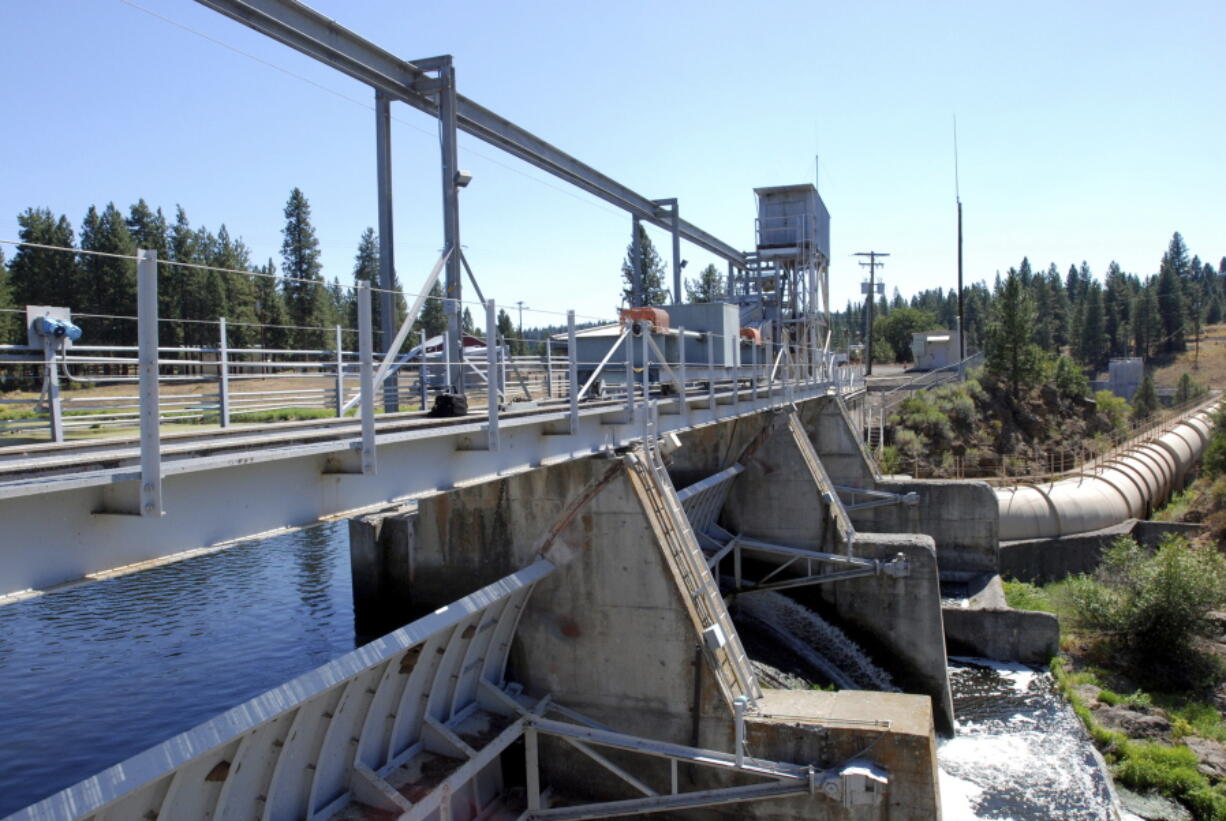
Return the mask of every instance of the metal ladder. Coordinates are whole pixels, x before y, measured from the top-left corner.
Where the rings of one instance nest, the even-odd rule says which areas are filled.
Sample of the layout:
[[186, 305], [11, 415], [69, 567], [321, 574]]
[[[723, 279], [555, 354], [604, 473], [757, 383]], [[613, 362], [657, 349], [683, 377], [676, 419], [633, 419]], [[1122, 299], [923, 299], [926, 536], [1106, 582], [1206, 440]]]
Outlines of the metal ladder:
[[705, 649], [714, 662], [717, 679], [730, 705], [737, 696], [747, 697], [751, 704], [761, 697], [761, 691], [725, 603], [686, 515], [677, 499], [659, 451], [655, 430], [654, 407], [648, 409], [642, 457], [627, 460], [644, 485], [647, 499], [662, 531], [662, 544], [668, 561], [681, 583], [692, 605], [691, 612], [700, 626], [705, 642], [709, 629], [716, 626], [724, 639], [717, 648], [707, 644]]

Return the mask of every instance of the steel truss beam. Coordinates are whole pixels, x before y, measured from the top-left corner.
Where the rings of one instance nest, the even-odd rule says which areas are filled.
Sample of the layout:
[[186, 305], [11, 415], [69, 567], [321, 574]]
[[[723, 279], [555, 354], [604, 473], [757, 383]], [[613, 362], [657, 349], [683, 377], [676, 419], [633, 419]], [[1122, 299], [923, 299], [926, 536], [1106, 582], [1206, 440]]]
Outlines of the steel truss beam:
[[[401, 59], [306, 6], [290, 0], [196, 0], [198, 2], [338, 70], [432, 116], [440, 116], [435, 95], [440, 91], [440, 82], [427, 73], [438, 68], [438, 58], [410, 62]], [[610, 203], [655, 226], [671, 232], [674, 228], [680, 237], [743, 268], [747, 262], [742, 252], [686, 221], [678, 219], [652, 201], [462, 95], [456, 94], [456, 122], [458, 129], [499, 148]]]

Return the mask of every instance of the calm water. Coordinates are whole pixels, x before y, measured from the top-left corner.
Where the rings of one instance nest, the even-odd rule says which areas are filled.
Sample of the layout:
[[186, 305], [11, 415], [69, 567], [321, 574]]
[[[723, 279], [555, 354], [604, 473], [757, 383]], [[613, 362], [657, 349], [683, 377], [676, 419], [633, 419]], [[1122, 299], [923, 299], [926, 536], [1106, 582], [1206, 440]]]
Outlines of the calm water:
[[353, 648], [354, 640], [346, 527], [342, 521], [274, 538], [245, 543], [213, 554], [111, 580], [88, 584], [0, 609], [0, 817], [93, 774]]

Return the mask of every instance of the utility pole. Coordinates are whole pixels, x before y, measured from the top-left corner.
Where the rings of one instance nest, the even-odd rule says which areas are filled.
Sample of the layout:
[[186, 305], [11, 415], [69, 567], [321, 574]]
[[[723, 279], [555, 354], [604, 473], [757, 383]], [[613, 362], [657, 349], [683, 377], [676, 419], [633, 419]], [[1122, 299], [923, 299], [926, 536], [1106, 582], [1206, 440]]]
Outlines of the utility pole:
[[856, 252], [854, 256], [869, 257], [869, 262], [859, 262], [860, 266], [869, 268], [870, 272], [869, 287], [867, 296], [866, 341], [866, 376], [872, 374], [872, 332], [874, 305], [876, 296], [875, 271], [879, 267], [884, 267], [884, 263], [877, 260], [890, 255], [883, 252], [871, 251], [867, 252]]
[[522, 313], [524, 305], [524, 301], [520, 300], [516, 302], [518, 309], [518, 329], [517, 334], [519, 338], [519, 343], [520, 353], [524, 352], [523, 330], [522, 321]]
[[958, 315], [957, 319], [959, 343], [959, 362], [966, 359], [965, 335], [963, 272], [963, 248], [962, 207], [960, 199], [960, 186], [958, 162], [957, 129], [955, 115], [954, 122], [955, 190], [957, 209], [957, 278], [958, 292], [957, 305]]

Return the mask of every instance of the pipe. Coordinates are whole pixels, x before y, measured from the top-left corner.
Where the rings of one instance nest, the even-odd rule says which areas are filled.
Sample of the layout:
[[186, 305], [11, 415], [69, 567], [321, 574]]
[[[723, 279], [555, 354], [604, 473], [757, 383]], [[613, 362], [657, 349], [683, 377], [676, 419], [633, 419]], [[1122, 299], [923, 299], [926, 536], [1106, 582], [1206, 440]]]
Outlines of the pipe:
[[1170, 430], [1155, 439], [1137, 444], [1100, 465], [1095, 472], [1040, 485], [1019, 485], [997, 489], [1000, 541], [1052, 538], [1100, 530], [1132, 518], [1141, 518], [1183, 486], [1189, 473], [1201, 457], [1208, 443], [1213, 426], [1212, 415], [1220, 403], [1215, 404], [1175, 424]]

